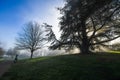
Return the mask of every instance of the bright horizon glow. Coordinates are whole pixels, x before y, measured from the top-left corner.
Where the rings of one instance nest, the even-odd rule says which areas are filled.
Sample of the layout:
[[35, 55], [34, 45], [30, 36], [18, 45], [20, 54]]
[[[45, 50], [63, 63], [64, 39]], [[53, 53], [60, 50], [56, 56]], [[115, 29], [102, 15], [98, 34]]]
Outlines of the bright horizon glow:
[[62, 7], [64, 4], [63, 0], [0, 0], [0, 40], [3, 44], [3, 48], [8, 49], [15, 46], [15, 39], [18, 35], [16, 34], [18, 33], [23, 29], [21, 28], [25, 25], [24, 24], [30, 21], [35, 21], [40, 23], [41, 26], [43, 22], [44, 23], [48, 23], [48, 24], [53, 26], [53, 30], [55, 33], [58, 39], [60, 35], [59, 30], [59, 26], [58, 28], [59, 19], [57, 19], [61, 16], [59, 11], [55, 8], [60, 7]]

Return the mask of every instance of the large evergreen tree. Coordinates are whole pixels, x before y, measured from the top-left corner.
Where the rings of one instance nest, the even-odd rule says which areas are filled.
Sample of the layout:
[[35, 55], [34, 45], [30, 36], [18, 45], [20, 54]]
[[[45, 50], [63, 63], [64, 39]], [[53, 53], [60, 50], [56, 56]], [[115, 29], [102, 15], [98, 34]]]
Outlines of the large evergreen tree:
[[90, 50], [95, 48], [98, 45], [106, 45], [106, 43], [116, 39], [120, 37], [119, 32], [120, 34], [120, 0], [66, 0], [66, 3], [64, 7], [60, 9], [59, 9], [62, 15], [60, 23], [60, 30], [62, 31], [61, 38], [59, 44], [55, 44], [50, 48], [53, 48], [54, 49], [64, 45], [70, 48], [75, 46], [79, 48], [81, 52], [81, 53], [85, 54], [89, 54]]

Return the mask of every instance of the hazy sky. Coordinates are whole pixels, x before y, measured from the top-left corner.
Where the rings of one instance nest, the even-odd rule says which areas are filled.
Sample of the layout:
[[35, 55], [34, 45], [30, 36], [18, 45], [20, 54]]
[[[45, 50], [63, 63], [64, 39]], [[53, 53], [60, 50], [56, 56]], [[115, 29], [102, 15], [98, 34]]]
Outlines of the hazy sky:
[[64, 5], [63, 0], [0, 0], [0, 40], [3, 44], [4, 48], [6, 48], [6, 49], [10, 47], [13, 47], [15, 42], [15, 38], [16, 38], [18, 33], [22, 30], [23, 25], [29, 21], [36, 21], [40, 23], [41, 25], [44, 21], [44, 23], [47, 23], [54, 26], [54, 28], [53, 29], [56, 34], [56, 35], [60, 36], [57, 34], [59, 30], [58, 28], [58, 24], [59, 20], [58, 19], [60, 16], [59, 11], [55, 8], [60, 7]]

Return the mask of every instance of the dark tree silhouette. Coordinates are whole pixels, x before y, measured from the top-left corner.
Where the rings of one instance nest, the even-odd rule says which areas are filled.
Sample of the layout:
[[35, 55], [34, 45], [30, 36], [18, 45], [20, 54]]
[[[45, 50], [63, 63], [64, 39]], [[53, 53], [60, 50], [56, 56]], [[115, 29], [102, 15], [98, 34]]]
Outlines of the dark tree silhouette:
[[5, 52], [5, 51], [1, 46], [0, 49], [0, 57], [2, 57], [2, 56]]
[[0, 57], [2, 57], [4, 55], [5, 51], [3, 47], [1, 41], [0, 44]]
[[57, 40], [56, 36], [53, 31], [52, 28], [53, 26], [46, 23], [45, 22], [44, 26], [46, 29], [46, 38], [48, 42], [51, 42], [51, 45], [55, 44], [59, 44], [60, 42], [61, 41]]
[[120, 4], [120, 0], [66, 0], [66, 3], [64, 7], [63, 8], [59, 8], [60, 11], [63, 16], [60, 19], [60, 29], [62, 32], [60, 42], [59, 44], [54, 44], [50, 47], [53, 49], [55, 49], [61, 46], [66, 45], [65, 47], [67, 47], [71, 48], [75, 46], [79, 48], [82, 54], [88, 54], [92, 51], [90, 50], [96, 48], [96, 46], [105, 46], [107, 43], [120, 37]]
[[29, 58], [32, 58], [34, 51], [38, 50], [39, 49], [44, 45], [42, 44], [44, 40], [43, 35], [43, 31], [44, 33], [42, 26], [35, 22], [29, 22], [23, 29], [23, 33], [21, 33], [17, 36], [19, 36], [16, 40], [17, 43], [16, 44], [19, 50], [20, 49], [29, 49], [31, 53], [31, 57]]

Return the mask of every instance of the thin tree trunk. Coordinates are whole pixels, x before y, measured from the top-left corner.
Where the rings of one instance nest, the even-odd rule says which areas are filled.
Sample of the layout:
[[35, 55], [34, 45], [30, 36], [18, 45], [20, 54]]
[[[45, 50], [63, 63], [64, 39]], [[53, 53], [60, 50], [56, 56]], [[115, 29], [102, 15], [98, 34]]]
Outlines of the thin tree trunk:
[[33, 50], [31, 50], [31, 54], [30, 58], [32, 59], [33, 55]]

